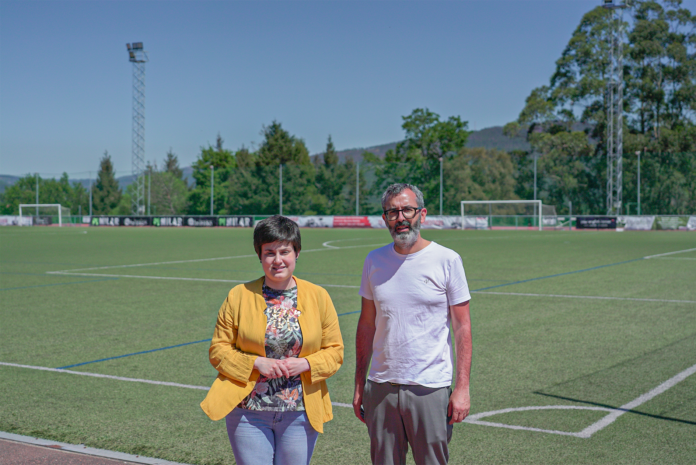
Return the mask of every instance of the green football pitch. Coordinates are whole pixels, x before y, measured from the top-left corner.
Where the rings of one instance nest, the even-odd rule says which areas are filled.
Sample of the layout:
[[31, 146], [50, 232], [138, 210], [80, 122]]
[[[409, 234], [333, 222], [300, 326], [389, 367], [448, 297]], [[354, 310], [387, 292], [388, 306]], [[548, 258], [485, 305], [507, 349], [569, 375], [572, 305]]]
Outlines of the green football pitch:
[[[461, 254], [473, 294], [471, 305], [474, 345], [471, 388], [472, 408], [468, 422], [456, 425], [450, 447], [452, 464], [694, 463], [696, 455], [696, 281], [696, 234], [683, 232], [447, 231], [423, 231], [423, 235]], [[252, 247], [252, 229], [64, 228], [5, 228], [0, 229], [0, 431], [194, 464], [234, 464], [223, 422], [211, 422], [198, 407], [216, 374], [206, 358], [218, 308], [232, 286], [263, 274]], [[336, 306], [346, 347], [344, 367], [328, 382], [335, 415], [319, 439], [312, 464], [369, 464], [369, 439], [364, 425], [354, 418], [351, 407], [354, 366], [354, 340], [360, 301], [358, 290], [363, 260], [369, 251], [392, 240], [386, 230], [306, 229], [296, 275], [326, 287]]]

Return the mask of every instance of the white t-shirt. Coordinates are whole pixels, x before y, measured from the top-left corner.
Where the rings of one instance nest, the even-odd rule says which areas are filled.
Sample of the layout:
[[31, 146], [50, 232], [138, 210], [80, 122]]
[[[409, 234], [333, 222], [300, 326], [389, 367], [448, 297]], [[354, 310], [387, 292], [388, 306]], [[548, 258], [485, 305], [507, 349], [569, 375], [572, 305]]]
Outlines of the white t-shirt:
[[375, 301], [376, 313], [376, 329], [373, 345], [372, 362], [368, 379], [375, 382], [392, 382], [402, 384], [416, 384], [428, 387], [442, 387], [451, 385], [453, 371], [449, 306], [470, 301], [470, 295], [461, 257], [455, 252], [432, 241], [427, 247], [415, 253], [406, 255], [398, 254], [391, 244], [369, 252], [364, 264], [360, 292], [361, 297]]

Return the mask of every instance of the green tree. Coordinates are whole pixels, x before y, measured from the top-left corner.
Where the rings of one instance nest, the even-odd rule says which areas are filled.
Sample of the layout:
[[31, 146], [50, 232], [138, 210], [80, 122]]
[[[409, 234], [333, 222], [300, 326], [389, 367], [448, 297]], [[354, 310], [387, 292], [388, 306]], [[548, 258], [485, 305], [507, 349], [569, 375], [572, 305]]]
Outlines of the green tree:
[[76, 215], [81, 214], [86, 216], [89, 212], [89, 192], [80, 182], [73, 182], [71, 191], [69, 197], [69, 201], [72, 215]]
[[[643, 211], [666, 212], [687, 211], [693, 200], [694, 173], [692, 160], [696, 142], [692, 136], [696, 103], [696, 37], [695, 32], [696, 18], [676, 0], [640, 1], [630, 3], [628, 20], [621, 26], [627, 31], [622, 40], [625, 53], [624, 68], [624, 200], [636, 194], [634, 150], [648, 151], [657, 154], [650, 160], [661, 160], [651, 169], [641, 166], [644, 180], [650, 179], [654, 194], [643, 200]], [[574, 212], [595, 213], [605, 210], [607, 126], [606, 102], [610, 60], [609, 39], [618, 22], [610, 11], [598, 6], [584, 15], [559, 59], [549, 84], [532, 90], [517, 121], [506, 126], [505, 131], [509, 135], [525, 129], [539, 161], [540, 198], [546, 202], [573, 202]], [[527, 186], [529, 160], [534, 156], [514, 156], [519, 177]], [[530, 192], [518, 185], [517, 192]], [[645, 157], [645, 164], [654, 163]]]
[[170, 148], [165, 157], [164, 162], [164, 171], [172, 174], [176, 178], [183, 179], [183, 172], [179, 165], [178, 158], [173, 152], [171, 148]]
[[468, 123], [461, 120], [459, 116], [453, 116], [445, 121], [440, 121], [440, 116], [426, 108], [413, 110], [410, 115], [402, 117], [405, 140], [399, 143], [395, 149], [387, 151], [384, 160], [378, 160], [374, 157], [369, 157], [375, 164], [375, 182], [371, 193], [378, 198], [387, 185], [396, 182], [407, 182], [418, 186], [423, 192], [426, 206], [431, 213], [439, 212], [440, 159], [443, 158], [443, 162], [455, 156], [465, 147], [469, 133], [466, 129]]
[[509, 154], [503, 151], [479, 147], [477, 148], [463, 148], [456, 155], [445, 160], [444, 169], [447, 174], [444, 178], [443, 193], [443, 213], [453, 215], [460, 213], [460, 201], [465, 200], [493, 200], [516, 199], [517, 197], [514, 192], [515, 183], [512, 160]]
[[[36, 202], [36, 176], [32, 174], [28, 174], [20, 178], [12, 185], [7, 187], [4, 192], [0, 196], [1, 208], [2, 214], [9, 215], [19, 215], [19, 204], [32, 204]], [[39, 177], [39, 182], [43, 181]]]
[[321, 162], [316, 165], [316, 187], [319, 195], [316, 197], [315, 208], [319, 214], [340, 215], [348, 213], [346, 210], [345, 193], [348, 189], [347, 182], [350, 176], [347, 165], [339, 163], [339, 159], [330, 135], [327, 141], [326, 149], [321, 158]]
[[228, 214], [226, 207], [228, 203], [228, 194], [229, 190], [226, 186], [231, 173], [235, 166], [235, 158], [231, 151], [223, 148], [224, 141], [218, 133], [215, 147], [210, 145], [206, 148], [202, 148], [198, 158], [192, 166], [193, 170], [192, 174], [195, 181], [195, 187], [190, 191], [188, 201], [188, 213], [193, 214], [210, 214], [211, 170], [213, 173], [214, 200], [213, 198], [214, 214]]
[[244, 148], [237, 152], [236, 157], [243, 167], [233, 173], [228, 184], [228, 208], [230, 213], [241, 214], [278, 214], [280, 202], [280, 167], [282, 163], [283, 183], [283, 214], [316, 214], [322, 203], [322, 197], [317, 191], [315, 184], [315, 169], [310, 161], [308, 151], [303, 140], [287, 132], [278, 121], [273, 121], [271, 125], [263, 127], [261, 134], [264, 138], [257, 153], [253, 154]]
[[110, 156], [106, 150], [100, 161], [100, 166], [97, 175], [97, 179], [93, 189], [93, 213], [96, 215], [107, 215], [118, 206], [121, 200], [122, 193], [115, 176], [114, 167]]
[[268, 126], [264, 126], [261, 133], [264, 139], [259, 148], [258, 155], [258, 164], [266, 166], [283, 164], [310, 165], [309, 153], [303, 140], [292, 135], [282, 127], [281, 123], [274, 121]]
[[[152, 178], [150, 183], [151, 189], [150, 198], [152, 214], [160, 215], [176, 215], [183, 214], [187, 211], [188, 195], [189, 191], [185, 181], [169, 170], [165, 167], [165, 171], [160, 171], [154, 170], [151, 174]], [[220, 186], [223, 190], [226, 186]]]

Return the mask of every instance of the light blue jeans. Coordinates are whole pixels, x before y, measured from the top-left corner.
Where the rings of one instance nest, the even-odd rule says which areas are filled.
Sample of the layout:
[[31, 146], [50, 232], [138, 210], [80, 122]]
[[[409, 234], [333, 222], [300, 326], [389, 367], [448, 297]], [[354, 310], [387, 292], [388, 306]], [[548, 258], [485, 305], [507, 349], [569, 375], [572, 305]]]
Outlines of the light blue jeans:
[[237, 465], [309, 465], [318, 436], [318, 432], [312, 427], [304, 411], [288, 412], [258, 411], [236, 408], [226, 417], [227, 430]]

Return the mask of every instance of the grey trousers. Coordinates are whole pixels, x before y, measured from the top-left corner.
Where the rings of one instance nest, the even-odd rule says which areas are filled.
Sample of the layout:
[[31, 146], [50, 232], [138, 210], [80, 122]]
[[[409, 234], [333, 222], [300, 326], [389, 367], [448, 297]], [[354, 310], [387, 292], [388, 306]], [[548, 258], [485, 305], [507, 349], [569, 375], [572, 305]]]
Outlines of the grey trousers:
[[418, 385], [396, 385], [389, 383], [377, 383], [368, 380], [364, 389], [363, 404], [366, 422], [371, 441], [371, 457], [373, 465], [402, 465], [406, 463], [406, 455], [410, 444], [416, 465], [446, 465], [449, 458], [448, 444], [452, 435], [452, 425], [448, 424], [449, 420], [447, 410], [451, 391], [450, 387], [430, 388]]

